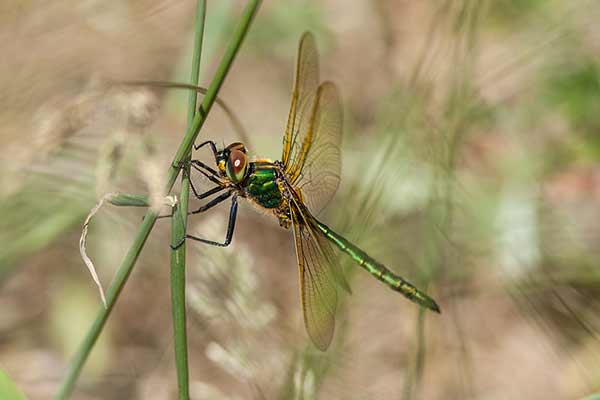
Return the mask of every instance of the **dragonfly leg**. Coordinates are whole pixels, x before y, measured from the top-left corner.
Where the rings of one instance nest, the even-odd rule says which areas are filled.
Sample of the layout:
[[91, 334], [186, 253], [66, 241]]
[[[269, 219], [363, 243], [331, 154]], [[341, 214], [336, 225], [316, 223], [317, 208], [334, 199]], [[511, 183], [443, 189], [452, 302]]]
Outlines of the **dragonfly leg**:
[[222, 194], [213, 199], [206, 204], [200, 207], [196, 210], [192, 211], [188, 214], [195, 214], [204, 212], [213, 207], [219, 204], [224, 201], [231, 196], [233, 192], [232, 191], [228, 191], [228, 192]]
[[[199, 210], [188, 212], [188, 215], [196, 214], [214, 206], [215, 205], [218, 204], [228, 198], [231, 195], [226, 193], [218, 197], [223, 197], [222, 199], [216, 198], [212, 201], [201, 207]], [[198, 194], [192, 184], [191, 186], [194, 194], [197, 199], [203, 199], [209, 196], [217, 193], [227, 188], [225, 187], [217, 186], [205, 192]], [[169, 218], [173, 216], [173, 213], [165, 215], [159, 215], [156, 219], [165, 218]], [[216, 201], [216, 204], [211, 204], [211, 203]]]
[[190, 160], [191, 165], [193, 168], [207, 176], [207, 173], [211, 175], [216, 178], [220, 178], [220, 174], [217, 171], [198, 160]]
[[[203, 193], [199, 193], [194, 184], [191, 178], [187, 169], [183, 169], [183, 173], [188, 179], [191, 188], [194, 195], [197, 199], [202, 199], [218, 192], [226, 189], [226, 186], [220, 185], [215, 187]], [[208, 167], [204, 166], [204, 164], [196, 160], [191, 160], [192, 163], [197, 162], [201, 164], [205, 167], [212, 171], [213, 174], [213, 175], [217, 175], [216, 171], [213, 171]], [[198, 169], [195, 164], [191, 164], [193, 167], [203, 173], [205, 172]], [[214, 181], [212, 182], [219, 183]]]
[[[236, 194], [232, 199], [226, 236], [224, 242], [218, 242], [198, 237], [192, 235], [188, 235], [177, 244], [171, 246], [174, 250], [180, 247], [184, 243], [185, 239], [190, 239], [210, 245], [221, 247], [227, 247], [231, 242], [236, 222], [238, 203]], [[207, 204], [194, 212], [194, 213], [206, 211], [207, 210], [222, 202], [230, 196], [232, 192], [227, 192]]]
[[192, 180], [188, 169], [183, 169], [183, 173], [186, 178], [187, 178], [189, 186], [191, 189], [193, 193], [196, 198], [200, 198], [197, 190]]
[[212, 182], [218, 185], [224, 185], [221, 181], [218, 173], [213, 169], [207, 166], [203, 163], [198, 160], [190, 160], [186, 162], [175, 163], [172, 165], [176, 168], [186, 171], [186, 167], [190, 166], [202, 174], [208, 179]]
[[202, 193], [198, 193], [194, 186], [192, 185], [190, 180], [190, 185], [194, 194], [194, 195], [197, 199], [201, 200], [209, 196], [217, 193], [226, 189], [226, 187], [224, 186], [219, 186], [213, 187], [213, 188]]
[[[182, 172], [185, 178], [186, 177], [188, 180], [188, 182], [191, 188], [193, 193], [196, 198], [200, 198], [196, 188], [192, 180], [188, 169], [186, 168], [182, 168]], [[206, 192], [206, 196], [210, 195], [210, 193]]]
[[215, 142], [211, 140], [208, 140], [196, 146], [195, 144], [194, 146], [194, 150], [198, 150], [206, 145], [209, 145], [211, 149], [216, 161], [217, 153], [218, 153]]

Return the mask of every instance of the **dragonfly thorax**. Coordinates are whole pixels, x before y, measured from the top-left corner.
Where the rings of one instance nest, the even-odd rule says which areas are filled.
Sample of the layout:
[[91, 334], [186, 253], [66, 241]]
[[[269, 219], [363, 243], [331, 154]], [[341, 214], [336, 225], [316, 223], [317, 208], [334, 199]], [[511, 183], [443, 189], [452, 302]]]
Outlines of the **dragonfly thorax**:
[[250, 200], [255, 206], [264, 211], [269, 211], [277, 217], [281, 226], [287, 229], [291, 224], [291, 217], [289, 207], [289, 200], [285, 188], [285, 184], [282, 170], [277, 163], [269, 160], [257, 160], [249, 164], [248, 175], [242, 184], [242, 195]]

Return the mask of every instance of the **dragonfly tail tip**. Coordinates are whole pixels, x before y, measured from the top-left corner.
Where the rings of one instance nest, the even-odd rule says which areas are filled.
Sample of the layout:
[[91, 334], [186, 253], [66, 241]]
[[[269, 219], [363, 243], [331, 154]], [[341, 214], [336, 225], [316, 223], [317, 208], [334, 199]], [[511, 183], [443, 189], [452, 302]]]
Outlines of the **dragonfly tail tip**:
[[441, 310], [439, 306], [436, 302], [436, 301], [430, 298], [428, 298], [427, 301], [421, 303], [421, 305], [439, 314], [441, 314]]
[[441, 314], [441, 310], [439, 306], [434, 302], [431, 308], [431, 310], [439, 314]]

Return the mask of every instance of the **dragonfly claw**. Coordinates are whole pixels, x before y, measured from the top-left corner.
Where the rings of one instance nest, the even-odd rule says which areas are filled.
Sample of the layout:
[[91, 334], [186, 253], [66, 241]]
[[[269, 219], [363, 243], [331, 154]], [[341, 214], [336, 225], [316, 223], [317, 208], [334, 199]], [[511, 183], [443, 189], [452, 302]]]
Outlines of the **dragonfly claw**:
[[175, 169], [183, 169], [189, 165], [189, 163], [185, 161], [181, 161], [177, 162], [173, 162], [172, 165]]
[[174, 245], [172, 244], [170, 244], [170, 246], [172, 250], [176, 250], [180, 248], [185, 242], [185, 238], [184, 237], [181, 241]]

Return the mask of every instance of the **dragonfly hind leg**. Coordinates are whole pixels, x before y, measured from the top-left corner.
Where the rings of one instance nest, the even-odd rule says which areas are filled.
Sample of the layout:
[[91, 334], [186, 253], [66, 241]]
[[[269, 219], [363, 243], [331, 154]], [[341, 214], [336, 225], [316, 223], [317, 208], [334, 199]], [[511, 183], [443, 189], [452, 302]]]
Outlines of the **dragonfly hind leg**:
[[[188, 215], [190, 215], [202, 212], [211, 207], [218, 204], [226, 199], [230, 196], [230, 191], [217, 197], [205, 205], [194, 211], [188, 211]], [[217, 186], [207, 191], [202, 193], [198, 193], [193, 185], [190, 180], [190, 186], [196, 198], [201, 200], [209, 196], [217, 193], [226, 189], [226, 187]], [[157, 219], [164, 218], [169, 218], [173, 216], [172, 211], [171, 214], [163, 215], [158, 216]]]
[[[170, 246], [174, 250], [182, 246], [186, 239], [190, 239], [214, 246], [223, 247], [227, 247], [231, 242], [235, 227], [238, 206], [237, 195], [235, 195], [232, 199], [229, 216], [227, 232], [224, 242], [218, 242], [198, 237], [192, 235], [188, 235], [175, 245]], [[232, 195], [230, 191], [219, 196], [192, 213], [198, 213], [203, 212], [222, 202]]]

